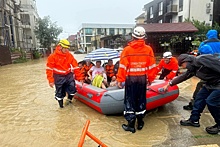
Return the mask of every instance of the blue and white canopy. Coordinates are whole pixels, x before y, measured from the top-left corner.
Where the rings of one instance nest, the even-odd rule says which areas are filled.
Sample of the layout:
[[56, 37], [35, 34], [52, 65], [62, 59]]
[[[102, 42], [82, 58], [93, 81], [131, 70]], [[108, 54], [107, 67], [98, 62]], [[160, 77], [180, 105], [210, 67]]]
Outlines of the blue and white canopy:
[[84, 60], [86, 60], [90, 59], [92, 61], [102, 60], [106, 60], [111, 59], [118, 58], [120, 57], [120, 53], [117, 51], [113, 49], [107, 48], [99, 48], [101, 49], [97, 49], [91, 52], [85, 56]]

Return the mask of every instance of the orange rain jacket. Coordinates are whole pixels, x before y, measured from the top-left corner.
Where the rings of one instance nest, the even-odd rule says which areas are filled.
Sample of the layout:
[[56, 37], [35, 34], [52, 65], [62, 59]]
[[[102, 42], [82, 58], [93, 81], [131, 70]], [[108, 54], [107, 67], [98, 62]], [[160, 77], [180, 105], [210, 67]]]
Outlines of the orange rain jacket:
[[145, 44], [145, 41], [141, 39], [142, 40], [134, 40], [128, 44], [128, 46], [124, 48], [124, 49], [121, 54], [120, 58], [120, 62], [117, 77], [117, 81], [122, 82], [123, 82], [126, 80], [126, 76], [130, 75], [131, 76], [147, 75], [149, 83], [150, 82], [151, 82], [155, 79], [156, 75], [154, 74], [155, 72], [155, 67], [156, 67], [154, 55], [153, 51], [151, 47]]
[[106, 73], [107, 76], [110, 77], [114, 76], [115, 75], [114, 72], [114, 65], [111, 65], [111, 66], [107, 64], [105, 67]]
[[169, 70], [173, 70], [165, 77], [169, 80], [173, 79], [176, 75], [179, 67], [178, 66], [178, 62], [176, 58], [174, 57], [172, 57], [171, 59], [170, 57], [170, 61], [167, 65], [164, 61], [164, 59], [162, 59], [156, 69], [157, 70], [156, 73], [157, 76], [158, 72], [160, 72], [162, 68], [168, 69]]
[[86, 64], [82, 67], [81, 72], [84, 80], [87, 75], [88, 77], [88, 74], [87, 74], [89, 70], [93, 67], [93, 64], [90, 64], [88, 67]]
[[56, 48], [54, 53], [49, 56], [47, 62], [46, 66], [47, 66], [46, 70], [47, 78], [50, 84], [54, 82], [53, 73], [57, 74], [66, 75], [71, 72], [71, 68], [73, 68], [76, 80], [82, 80], [83, 78], [82, 76], [76, 60], [70, 52], [65, 53], [65, 54], [60, 51], [61, 47], [58, 45]]

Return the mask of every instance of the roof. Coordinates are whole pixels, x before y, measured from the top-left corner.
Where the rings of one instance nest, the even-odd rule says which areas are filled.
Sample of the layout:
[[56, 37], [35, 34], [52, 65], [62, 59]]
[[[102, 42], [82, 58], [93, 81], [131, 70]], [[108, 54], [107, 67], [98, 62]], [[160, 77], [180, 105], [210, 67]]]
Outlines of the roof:
[[145, 18], [144, 14], [145, 16], [145, 13], [143, 13], [136, 18], [134, 19], [136, 20], [141, 18]]
[[158, 23], [144, 24], [138, 25], [144, 27], [146, 31], [146, 33], [174, 33], [174, 32], [176, 33], [191, 32], [195, 32], [199, 30], [191, 23], [189, 22], [183, 22], [181, 23]]
[[131, 29], [136, 25], [134, 24], [106, 24], [92, 23], [82, 23], [81, 28], [126, 28]]

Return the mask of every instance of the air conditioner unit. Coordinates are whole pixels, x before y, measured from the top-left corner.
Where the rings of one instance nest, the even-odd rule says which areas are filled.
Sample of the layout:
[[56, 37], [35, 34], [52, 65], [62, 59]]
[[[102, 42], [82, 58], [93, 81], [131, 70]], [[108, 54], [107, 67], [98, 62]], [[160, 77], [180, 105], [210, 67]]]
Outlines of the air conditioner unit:
[[211, 7], [211, 3], [207, 3], [206, 6], [206, 8], [210, 8]]
[[211, 11], [211, 9], [207, 8], [206, 10], [206, 14], [209, 14]]
[[207, 23], [204, 25], [209, 26], [210, 26], [210, 23]]

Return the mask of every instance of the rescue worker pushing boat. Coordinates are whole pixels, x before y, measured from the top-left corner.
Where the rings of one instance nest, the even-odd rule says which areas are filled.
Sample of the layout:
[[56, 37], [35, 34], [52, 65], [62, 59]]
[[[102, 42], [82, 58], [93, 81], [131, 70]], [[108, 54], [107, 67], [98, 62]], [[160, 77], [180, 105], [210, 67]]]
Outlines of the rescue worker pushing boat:
[[129, 131], [133, 133], [136, 131], [135, 127], [136, 117], [137, 119], [137, 125], [138, 123], [137, 129], [140, 130], [143, 128], [144, 124], [143, 120], [146, 109], [146, 90], [147, 82], [150, 86], [150, 84], [155, 78], [155, 60], [153, 51], [151, 47], [145, 44], [145, 30], [142, 26], [137, 26], [133, 31], [132, 35], [133, 41], [129, 42], [127, 47], [125, 47], [121, 54], [119, 67], [117, 76], [118, 86], [120, 88], [122, 88], [122, 82], [125, 82], [125, 87], [124, 110], [124, 116], [128, 123], [129, 124], [123, 124], [122, 127], [125, 131]]
[[178, 62], [176, 58], [172, 56], [172, 53], [170, 52], [166, 52], [163, 54], [163, 58], [160, 62], [156, 69], [156, 76], [162, 69], [162, 72], [159, 78], [161, 80], [168, 80], [166, 81], [173, 79], [177, 74], [179, 66], [178, 68]]
[[56, 47], [55, 52], [48, 57], [47, 64], [46, 75], [47, 73], [47, 78], [49, 82], [49, 86], [53, 88], [55, 84], [56, 91], [55, 95], [55, 99], [58, 101], [60, 108], [63, 108], [63, 99], [66, 95], [66, 91], [68, 94], [68, 99], [70, 103], [76, 91], [75, 84], [75, 82], [73, 78], [73, 73], [71, 72], [71, 68], [73, 68], [76, 80], [82, 81], [82, 77], [80, 71], [80, 69], [76, 60], [73, 56], [69, 51], [70, 45], [69, 41], [65, 39], [61, 40], [60, 41]]

